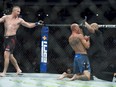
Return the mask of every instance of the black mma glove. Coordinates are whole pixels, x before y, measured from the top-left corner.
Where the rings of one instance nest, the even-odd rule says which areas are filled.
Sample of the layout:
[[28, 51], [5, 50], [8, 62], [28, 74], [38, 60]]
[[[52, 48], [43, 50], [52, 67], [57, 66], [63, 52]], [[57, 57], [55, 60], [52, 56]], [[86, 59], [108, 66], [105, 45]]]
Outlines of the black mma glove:
[[35, 22], [35, 24], [36, 26], [41, 25], [43, 25], [44, 22], [41, 20], [37, 22]]

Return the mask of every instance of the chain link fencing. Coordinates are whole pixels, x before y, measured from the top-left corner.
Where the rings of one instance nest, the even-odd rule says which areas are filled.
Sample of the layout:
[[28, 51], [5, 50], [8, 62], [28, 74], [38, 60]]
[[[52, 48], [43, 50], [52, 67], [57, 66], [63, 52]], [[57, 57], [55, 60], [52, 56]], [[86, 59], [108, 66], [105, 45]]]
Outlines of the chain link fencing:
[[[52, 0], [38, 0], [32, 1], [16, 0], [12, 0], [12, 3], [6, 0], [6, 2], [2, 2], [0, 3], [5, 3], [0, 5], [0, 11], [3, 12], [4, 14], [4, 10], [8, 10], [13, 5], [17, 5], [21, 6], [22, 11], [21, 13], [21, 17], [26, 21], [34, 22], [40, 20], [44, 20], [45, 24], [70, 24], [74, 22], [80, 24], [81, 22], [84, 18], [85, 15], [89, 18], [87, 20], [89, 23], [96, 22], [99, 24], [116, 24], [116, 16], [115, 18], [116, 12], [116, 1], [114, 0], [99, 0], [101, 1], [93, 0], [64, 0], [62, 1], [56, 0], [56, 2]], [[70, 28], [69, 26], [61, 27], [63, 26], [58, 26], [54, 27], [49, 27], [48, 52], [48, 68], [47, 72], [50, 73], [61, 73], [65, 71], [67, 71], [68, 68], [72, 67], [74, 53], [68, 42], [68, 37], [69, 37], [71, 33]], [[19, 30], [17, 32], [17, 38], [18, 42], [15, 49], [14, 53], [23, 72], [40, 72], [40, 68], [41, 50], [41, 26], [36, 27], [32, 29], [29, 29], [21, 26]], [[111, 66], [116, 64], [115, 58], [116, 46], [116, 32], [115, 28], [102, 28], [101, 30], [103, 34], [104, 40], [104, 45], [109, 55], [113, 57], [109, 58], [107, 62], [112, 61], [112, 62]], [[3, 68], [3, 51], [2, 47], [3, 45], [3, 35], [4, 29], [2, 23], [0, 26], [0, 49], [0, 57], [1, 71]], [[10, 67], [8, 71], [14, 71], [14, 66], [13, 68], [11, 64]], [[9, 3], [11, 4], [9, 6], [8, 2]], [[2, 17], [2, 13], [1, 14]]]

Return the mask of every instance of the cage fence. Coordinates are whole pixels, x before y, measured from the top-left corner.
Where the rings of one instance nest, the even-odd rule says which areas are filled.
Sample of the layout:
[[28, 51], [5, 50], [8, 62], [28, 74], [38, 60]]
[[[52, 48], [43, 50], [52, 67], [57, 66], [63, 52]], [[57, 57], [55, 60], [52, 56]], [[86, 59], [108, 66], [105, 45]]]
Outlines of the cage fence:
[[[6, 12], [5, 14], [9, 13], [10, 9], [13, 5], [17, 5], [21, 6], [22, 12], [21, 11], [21, 16], [24, 20], [28, 21], [33, 22], [40, 20], [44, 20], [45, 25], [46, 24], [59, 24], [59, 26], [49, 26], [48, 42], [47, 71], [49, 73], [61, 73], [65, 71], [67, 71], [68, 68], [72, 68], [74, 53], [68, 42], [68, 39], [71, 33], [70, 28], [70, 26], [60, 26], [63, 24], [70, 24], [75, 22], [79, 24], [81, 24], [81, 23], [85, 16], [87, 16], [87, 21], [90, 23], [97, 22], [98, 24], [105, 25], [109, 24], [114, 25], [115, 25], [116, 17], [115, 18], [116, 13], [116, 9], [115, 4], [116, 4], [115, 0], [109, 0], [105, 1], [105, 0], [100, 1], [92, 0], [77, 0], [79, 1], [73, 0], [57, 1], [55, 2], [51, 0], [40, 0], [32, 1], [14, 0], [10, 1], [10, 2], [6, 0], [6, 2], [2, 1], [0, 2], [5, 3], [0, 5], [0, 9], [3, 13]], [[17, 32], [17, 38], [18, 42], [16, 46], [15, 51], [14, 53], [20, 65], [23, 72], [40, 72], [41, 49], [41, 26], [37, 27], [33, 29], [28, 29], [24, 27], [21, 26], [19, 30]], [[104, 39], [104, 44], [106, 51], [107, 49], [107, 54], [111, 57], [105, 58], [106, 62], [112, 62], [108, 65], [111, 67], [113, 66], [112, 64], [116, 65], [115, 57], [116, 47], [116, 28], [108, 27], [110, 28], [101, 28], [100, 31], [102, 32]], [[2, 24], [0, 26], [1, 30], [0, 31], [1, 35], [0, 33], [1, 46], [0, 44], [1, 51], [0, 49], [1, 54], [0, 59], [1, 59], [0, 64], [1, 62], [1, 71], [3, 68], [3, 52], [2, 48], [3, 44], [3, 35], [4, 29]], [[14, 67], [13, 69], [11, 64], [9, 71], [14, 71]], [[93, 67], [99, 68], [99, 65], [98, 67], [94, 66]], [[97, 60], [101, 61], [103, 60], [99, 59]], [[96, 60], [97, 59], [93, 60], [96, 61]], [[3, 15], [2, 13], [1, 16]]]

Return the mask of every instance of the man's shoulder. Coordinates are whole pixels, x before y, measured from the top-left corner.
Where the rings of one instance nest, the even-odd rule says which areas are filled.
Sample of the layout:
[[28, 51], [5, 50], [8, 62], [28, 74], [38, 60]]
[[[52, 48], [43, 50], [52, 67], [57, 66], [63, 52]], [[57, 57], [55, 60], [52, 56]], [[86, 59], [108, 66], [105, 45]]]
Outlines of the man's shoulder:
[[8, 15], [3, 15], [2, 18], [4, 18], [8, 17]]
[[78, 34], [77, 37], [83, 37], [83, 34]]
[[20, 20], [23, 20], [23, 18], [19, 17]]
[[11, 17], [11, 15], [5, 15], [2, 17], [6, 19]]
[[4, 17], [10, 17], [12, 15], [4, 15]]
[[23, 18], [19, 17], [19, 20], [21, 21], [25, 20]]
[[78, 38], [82, 37], [82, 34], [77, 34], [75, 35], [70, 35], [69, 39], [74, 38]]

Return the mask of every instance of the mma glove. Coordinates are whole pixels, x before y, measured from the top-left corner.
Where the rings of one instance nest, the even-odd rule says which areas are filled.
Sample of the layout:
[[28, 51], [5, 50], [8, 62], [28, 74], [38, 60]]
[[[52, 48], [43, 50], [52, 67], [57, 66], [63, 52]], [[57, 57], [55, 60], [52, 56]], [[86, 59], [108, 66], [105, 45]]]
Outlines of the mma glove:
[[35, 22], [35, 24], [36, 26], [41, 25], [43, 25], [43, 21], [41, 20], [37, 22]]

